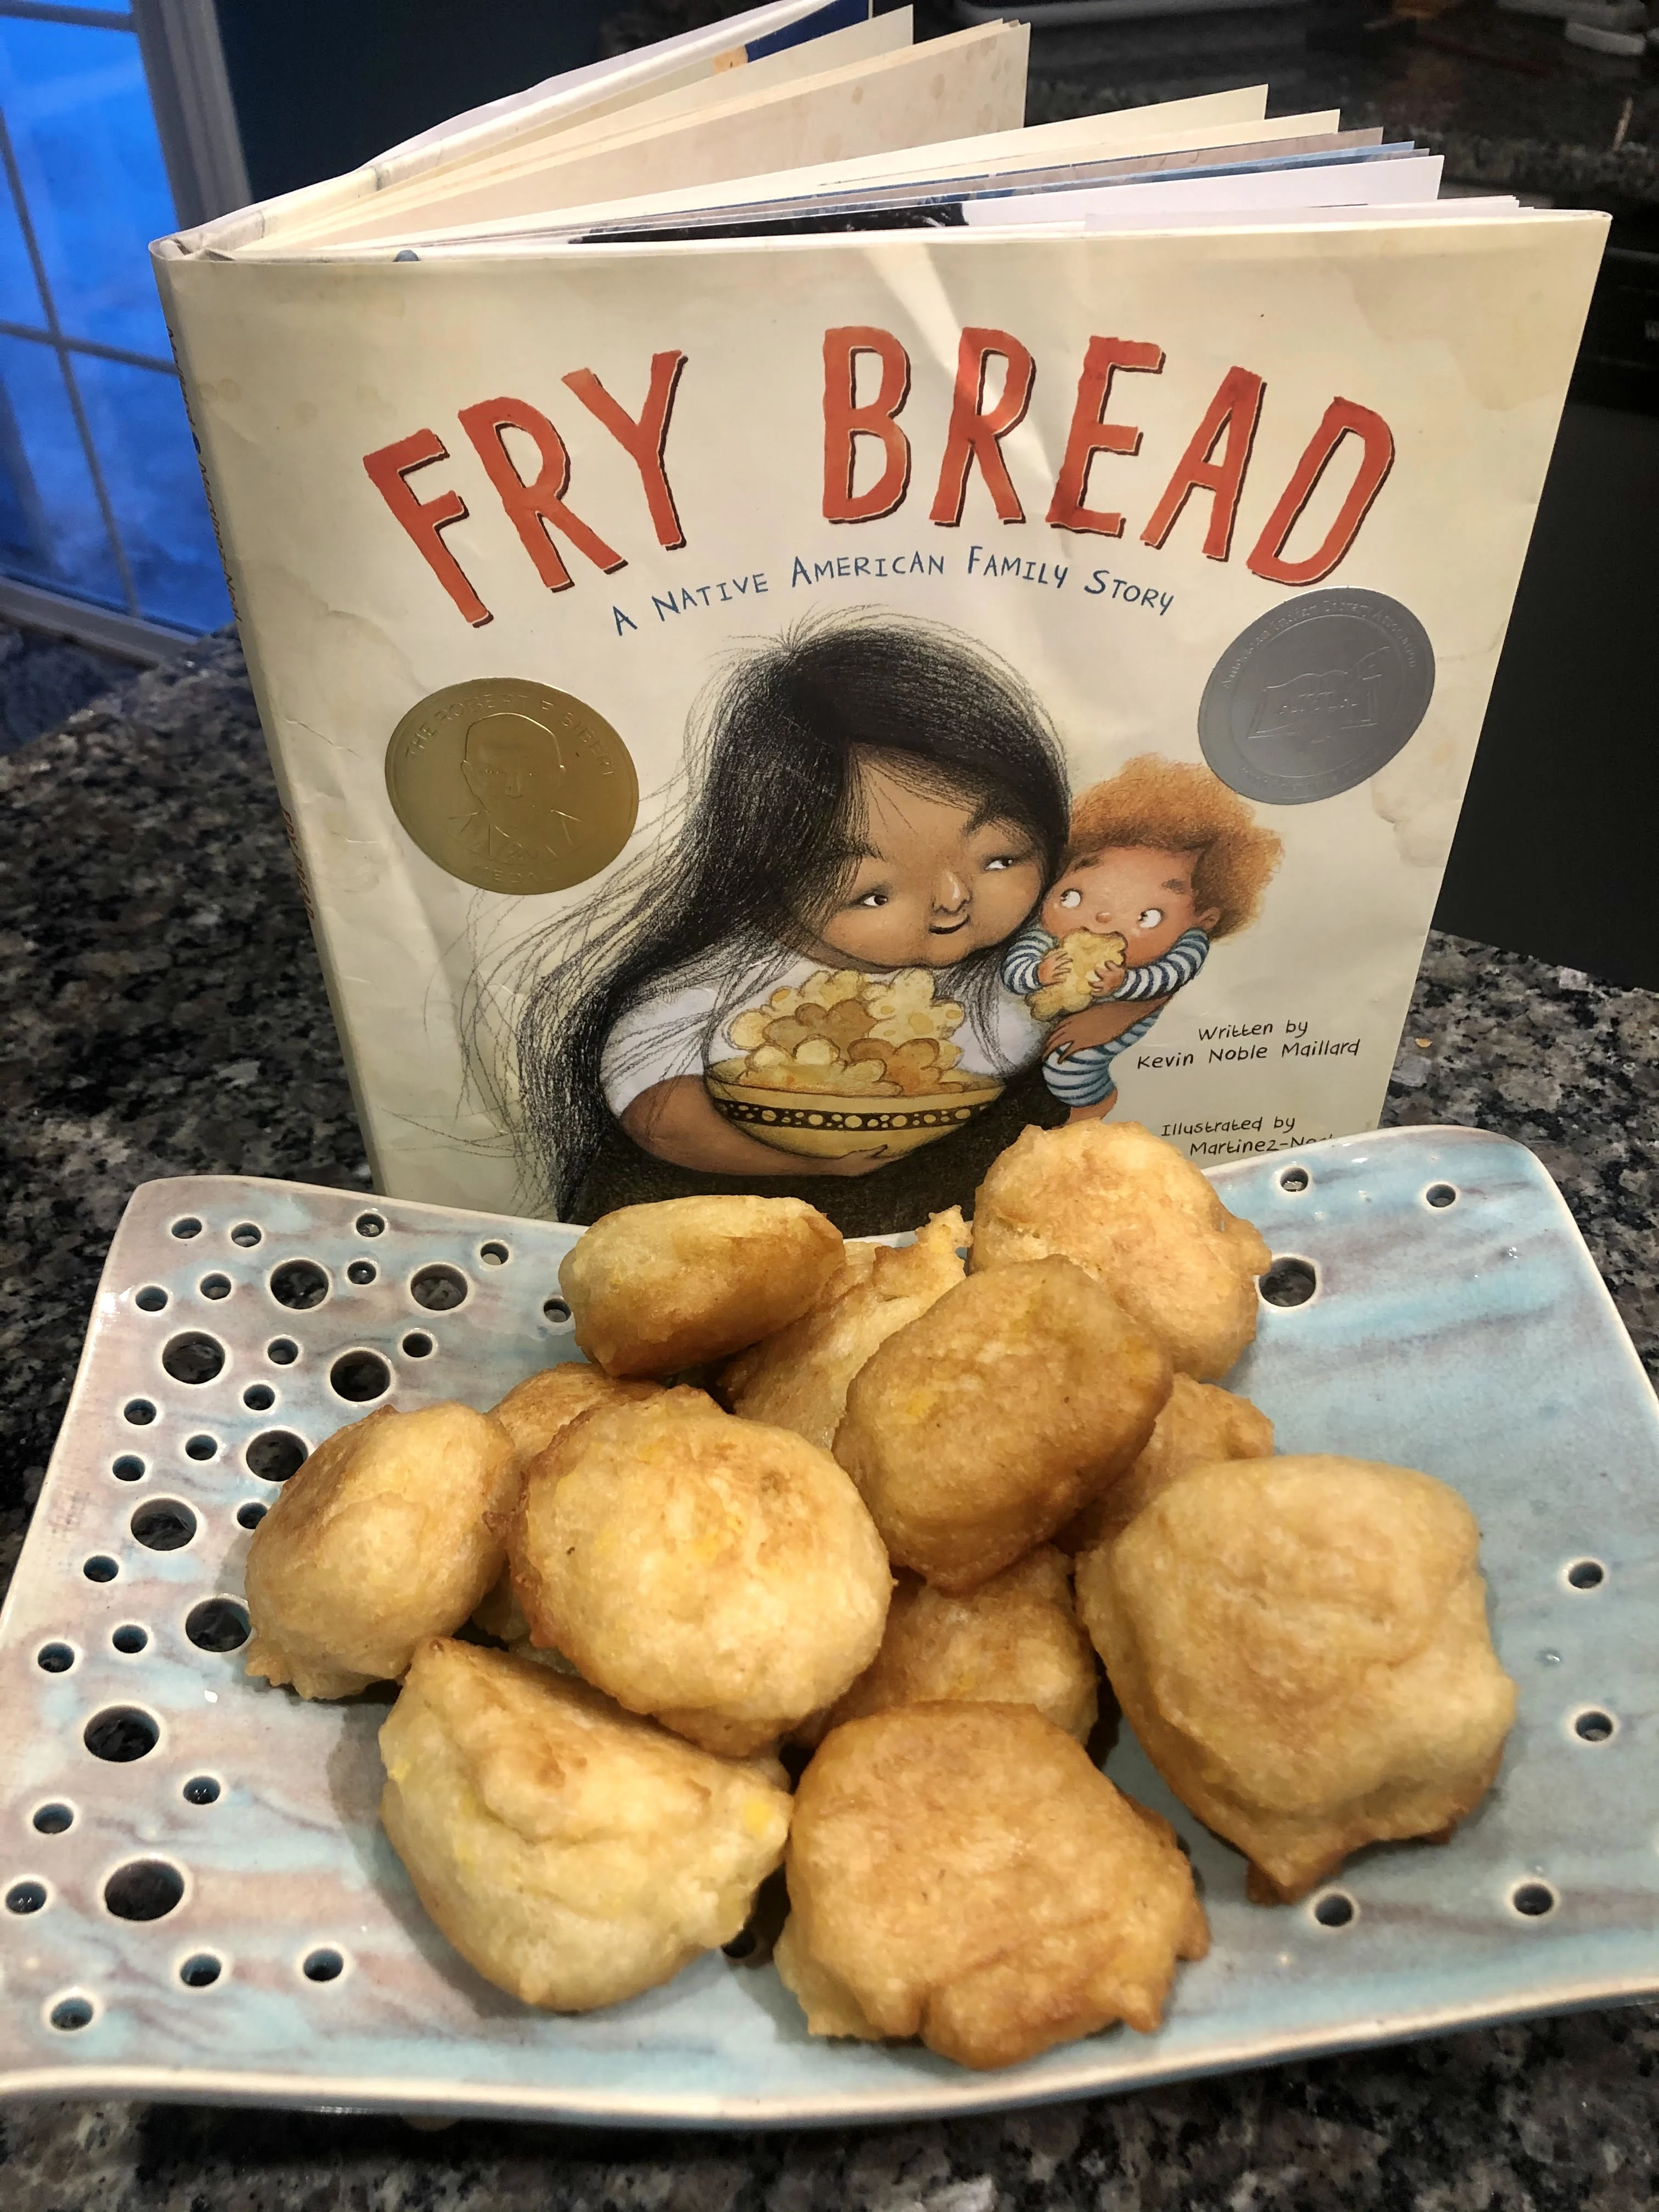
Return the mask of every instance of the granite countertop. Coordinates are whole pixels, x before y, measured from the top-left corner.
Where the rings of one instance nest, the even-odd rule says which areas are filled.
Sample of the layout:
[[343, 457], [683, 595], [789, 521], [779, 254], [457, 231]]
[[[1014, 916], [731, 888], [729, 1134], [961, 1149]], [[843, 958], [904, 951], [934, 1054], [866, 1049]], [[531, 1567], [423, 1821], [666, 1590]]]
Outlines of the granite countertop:
[[[1033, 124], [1267, 82], [1270, 115], [1340, 107], [1345, 127], [1376, 126], [1445, 156], [1448, 182], [1638, 216], [1659, 208], [1659, 55], [1622, 58], [1568, 45], [1560, 21], [1508, 14], [1487, 0], [1406, 0], [1407, 6], [1443, 7], [1431, 21], [1390, 15], [1390, 0], [1282, 0], [1280, 4], [1059, 27], [1044, 21], [1031, 33], [1027, 119]], [[633, 0], [607, 25], [606, 48], [617, 52], [738, 11], [748, 0]], [[963, 27], [951, 0], [914, 0], [916, 37], [937, 37]], [[1017, 0], [985, 0], [1012, 15], [1024, 13]]]
[[1317, 0], [1313, 3], [1036, 33], [1030, 52], [1030, 121], [1036, 122], [1266, 80], [1271, 115], [1339, 107], [1344, 127], [1383, 125], [1387, 137], [1413, 140], [1445, 157], [1448, 182], [1621, 212], [1659, 207], [1659, 70], [1653, 60], [1610, 57], [1567, 44], [1559, 21], [1506, 14], [1487, 0], [1462, 0], [1431, 21], [1390, 20], [1383, 0]]
[[[159, 2106], [37, 2103], [0, 2107], [0, 2204], [15, 2212], [556, 2212], [671, 2206], [686, 2212], [1290, 2212], [1301, 2206], [1421, 2212], [1639, 2212], [1659, 2191], [1659, 2008], [1637, 2007], [1540, 2021], [980, 2121], [775, 2135], [618, 2134], [471, 2123], [422, 2135], [392, 2119]], [[46, 1463], [106, 1247], [132, 1185], [158, 1175], [237, 1171], [363, 1186], [368, 1175], [237, 647], [213, 640], [0, 760], [0, 972], [5, 1243], [0, 1316], [0, 1588], [9, 1577]], [[1427, 949], [1384, 1118], [1484, 1126], [1530, 1144], [1559, 1182], [1650, 1370], [1659, 1370], [1659, 1274], [1651, 1221], [1659, 1158], [1659, 998], [1442, 934]]]

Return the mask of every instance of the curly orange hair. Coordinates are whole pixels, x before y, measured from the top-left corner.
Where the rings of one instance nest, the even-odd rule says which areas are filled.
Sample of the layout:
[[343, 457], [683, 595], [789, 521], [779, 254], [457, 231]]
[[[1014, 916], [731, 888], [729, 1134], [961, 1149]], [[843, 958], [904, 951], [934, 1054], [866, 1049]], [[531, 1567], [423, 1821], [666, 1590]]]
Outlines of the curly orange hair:
[[1194, 906], [1218, 910], [1218, 918], [1209, 933], [1214, 939], [1237, 932], [1255, 919], [1263, 893], [1281, 858], [1282, 845], [1276, 835], [1257, 825], [1250, 808], [1206, 768], [1145, 754], [1130, 760], [1118, 775], [1081, 793], [1072, 809], [1066, 867], [1071, 868], [1113, 848], [1146, 847], [1197, 854], [1194, 877]]

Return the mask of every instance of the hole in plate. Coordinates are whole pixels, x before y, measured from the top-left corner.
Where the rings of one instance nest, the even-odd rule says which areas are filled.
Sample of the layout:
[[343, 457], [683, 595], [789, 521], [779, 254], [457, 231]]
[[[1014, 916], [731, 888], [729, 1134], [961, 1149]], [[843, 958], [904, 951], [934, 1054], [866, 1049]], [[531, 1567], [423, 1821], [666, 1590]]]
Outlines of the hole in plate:
[[103, 1583], [114, 1580], [118, 1573], [118, 1563], [108, 1555], [94, 1554], [83, 1561], [82, 1572], [85, 1578], [94, 1583]]
[[268, 1282], [271, 1295], [277, 1303], [293, 1310], [308, 1310], [320, 1304], [329, 1294], [330, 1279], [325, 1269], [312, 1261], [301, 1259], [287, 1261], [274, 1269]]
[[123, 1418], [131, 1425], [143, 1426], [151, 1423], [156, 1419], [156, 1408], [151, 1401], [140, 1398], [128, 1401], [123, 1408]]
[[5, 1893], [4, 1901], [7, 1911], [18, 1915], [32, 1914], [44, 1908], [47, 1901], [48, 1893], [45, 1884], [34, 1880], [24, 1880], [13, 1883]]
[[135, 1539], [148, 1550], [161, 1552], [176, 1551], [188, 1544], [198, 1532], [197, 1516], [183, 1501], [167, 1498], [148, 1500], [134, 1512], [128, 1525]]
[[392, 1372], [386, 1360], [376, 1352], [356, 1348], [343, 1354], [333, 1362], [329, 1371], [330, 1387], [341, 1397], [353, 1402], [364, 1402], [383, 1395], [392, 1384]]
[[1565, 1578], [1570, 1587], [1576, 1590], [1587, 1590], [1599, 1588], [1606, 1579], [1606, 1570], [1600, 1561], [1583, 1558], [1570, 1564], [1565, 1571]]
[[416, 1303], [428, 1311], [449, 1311], [461, 1305], [468, 1296], [470, 1285], [459, 1270], [447, 1264], [434, 1263], [417, 1271], [410, 1280], [410, 1292]]
[[201, 1649], [219, 1653], [235, 1650], [245, 1643], [250, 1632], [249, 1617], [240, 1601], [222, 1595], [199, 1601], [185, 1617], [185, 1632], [191, 1643]]
[[113, 1763], [131, 1763], [147, 1755], [159, 1741], [159, 1726], [151, 1716], [140, 1709], [129, 1706], [114, 1706], [103, 1709], [87, 1723], [82, 1739], [88, 1749], [100, 1759]]
[[362, 1286], [373, 1284], [377, 1279], [378, 1271], [374, 1262], [365, 1259], [358, 1259], [350, 1262], [346, 1270], [348, 1279], [355, 1285]]
[[191, 1955], [183, 1961], [179, 1969], [179, 1979], [188, 1988], [198, 1989], [210, 1987], [219, 1979], [222, 1972], [222, 1962], [211, 1954], [199, 1953]]
[[1293, 1308], [1306, 1304], [1314, 1295], [1319, 1284], [1316, 1270], [1310, 1261], [1296, 1256], [1274, 1257], [1273, 1264], [1259, 1280], [1259, 1293], [1263, 1301], [1277, 1308]]
[[167, 1304], [167, 1293], [161, 1286], [151, 1285], [141, 1287], [135, 1294], [134, 1304], [140, 1310], [146, 1312], [155, 1312], [162, 1310]]
[[498, 1267], [507, 1264], [510, 1258], [509, 1249], [506, 1244], [497, 1240], [492, 1240], [483, 1244], [480, 1248], [480, 1258], [485, 1263], [493, 1267]]
[[307, 1954], [302, 1962], [302, 1972], [306, 1978], [315, 1983], [327, 1983], [337, 1978], [343, 1970], [344, 1960], [341, 1954], [331, 1947], [319, 1947]]
[[1556, 1894], [1549, 1885], [1540, 1881], [1529, 1881], [1517, 1885], [1510, 1893], [1510, 1904], [1517, 1914], [1532, 1918], [1543, 1917], [1553, 1910], [1558, 1901]]
[[133, 1481], [141, 1479], [146, 1471], [146, 1466], [143, 1459], [133, 1455], [125, 1454], [117, 1457], [112, 1463], [112, 1472], [117, 1479], [125, 1481]]
[[204, 1433], [198, 1433], [186, 1439], [184, 1449], [187, 1457], [198, 1462], [210, 1461], [215, 1457], [219, 1448], [216, 1438]]
[[258, 1501], [247, 1500], [239, 1507], [235, 1516], [239, 1526], [248, 1530], [255, 1528], [264, 1517], [268, 1510], [265, 1504]]
[[147, 1859], [133, 1861], [117, 1869], [104, 1885], [104, 1905], [113, 1916], [130, 1921], [149, 1922], [162, 1918], [176, 1908], [184, 1897], [185, 1880], [176, 1867], [162, 1860]]
[[171, 1339], [162, 1351], [161, 1364], [172, 1378], [191, 1385], [203, 1385], [215, 1379], [224, 1368], [226, 1358], [224, 1348], [216, 1340], [203, 1333], [191, 1330]]
[[1334, 1929], [1347, 1926], [1355, 1919], [1356, 1909], [1352, 1899], [1343, 1892], [1333, 1890], [1323, 1893], [1315, 1902], [1312, 1909], [1315, 1920], [1322, 1927]]
[[299, 1358], [299, 1346], [290, 1339], [280, 1337], [272, 1340], [266, 1348], [266, 1358], [274, 1364], [285, 1365], [293, 1364]]
[[196, 1806], [204, 1806], [216, 1802], [222, 1793], [222, 1785], [214, 1777], [199, 1775], [188, 1778], [182, 1786], [181, 1793], [186, 1802]]
[[411, 1331], [403, 1337], [400, 1347], [405, 1354], [413, 1358], [424, 1358], [431, 1355], [434, 1349], [434, 1340], [429, 1334], [421, 1331]]
[[270, 1431], [250, 1439], [243, 1455], [249, 1470], [267, 1481], [283, 1482], [295, 1474], [308, 1455], [303, 1440], [288, 1431]]
[[201, 1279], [198, 1287], [201, 1295], [210, 1300], [221, 1300], [228, 1296], [233, 1286], [229, 1278], [220, 1273], [212, 1273]]
[[52, 2028], [64, 2032], [78, 2031], [91, 2024], [94, 2017], [94, 2007], [88, 2000], [81, 1996], [69, 1996], [58, 2000], [52, 2007], [48, 2017]]
[[1443, 1182], [1432, 1184], [1425, 1190], [1424, 1196], [1426, 1204], [1434, 1209], [1443, 1209], [1454, 1204], [1458, 1198], [1458, 1192], [1453, 1185]]
[[48, 1836], [66, 1832], [73, 1825], [75, 1816], [72, 1808], [60, 1802], [54, 1801], [42, 1805], [36, 1808], [32, 1819], [32, 1825], [37, 1832]]
[[171, 1225], [171, 1233], [177, 1239], [188, 1240], [200, 1234], [203, 1225], [198, 1218], [185, 1216], [175, 1220]]
[[262, 1242], [263, 1232], [258, 1225], [249, 1221], [234, 1225], [229, 1233], [231, 1241], [237, 1246], [246, 1249], [255, 1247]]
[[556, 1328], [568, 1323], [571, 1316], [569, 1306], [562, 1298], [555, 1297], [544, 1300], [542, 1310], [544, 1317]]
[[1306, 1170], [1299, 1166], [1285, 1169], [1277, 1178], [1281, 1191], [1292, 1194], [1300, 1194], [1309, 1188], [1310, 1178]]
[[37, 1653], [37, 1665], [44, 1671], [54, 1674], [66, 1672], [72, 1667], [76, 1656], [72, 1647], [62, 1641], [52, 1641], [42, 1646]]
[[243, 1404], [251, 1410], [261, 1413], [270, 1410], [275, 1402], [275, 1393], [269, 1385], [263, 1383], [252, 1383], [243, 1391]]
[[124, 1655], [131, 1656], [144, 1650], [149, 1640], [149, 1632], [137, 1624], [122, 1624], [112, 1632], [111, 1640], [115, 1650]]
[[365, 1212], [358, 1217], [355, 1224], [356, 1234], [365, 1237], [377, 1237], [385, 1232], [386, 1224], [383, 1218], [374, 1212]]
[[1575, 1734], [1587, 1743], [1600, 1744], [1607, 1741], [1615, 1734], [1617, 1723], [1612, 1716], [1599, 1709], [1589, 1709], [1577, 1714], [1573, 1723]]

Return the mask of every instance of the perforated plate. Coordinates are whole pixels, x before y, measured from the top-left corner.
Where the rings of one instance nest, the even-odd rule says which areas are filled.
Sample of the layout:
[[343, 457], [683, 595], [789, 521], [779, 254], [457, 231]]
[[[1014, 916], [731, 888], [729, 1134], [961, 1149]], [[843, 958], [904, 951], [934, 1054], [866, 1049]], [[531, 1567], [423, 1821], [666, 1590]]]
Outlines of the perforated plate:
[[[1337, 1141], [1217, 1171], [1221, 1193], [1316, 1285], [1304, 1304], [1263, 1309], [1259, 1341], [1231, 1379], [1274, 1417], [1282, 1449], [1330, 1449], [1425, 1468], [1460, 1487], [1480, 1516], [1497, 1638], [1522, 1700], [1498, 1787], [1448, 1849], [1402, 1845], [1360, 1854], [1320, 1898], [1273, 1911], [1243, 1903], [1242, 1861], [1174, 1805], [1128, 1740], [1108, 1771], [1176, 1820], [1201, 1874], [1216, 1940], [1206, 1961], [1183, 1970], [1161, 2033], [1110, 2032], [1001, 2075], [971, 2075], [915, 2048], [813, 2043], [775, 1976], [708, 1957], [659, 1992], [580, 2020], [536, 2014], [477, 1978], [430, 1929], [376, 1824], [380, 1702], [309, 1705], [244, 1677], [234, 1648], [247, 1516], [277, 1494], [270, 1468], [354, 1416], [380, 1360], [405, 1407], [455, 1395], [486, 1407], [521, 1375], [574, 1352], [562, 1310], [544, 1310], [574, 1231], [246, 1178], [180, 1179], [139, 1189], [114, 1240], [69, 1413], [0, 1628], [1, 2094], [125, 2094], [647, 2123], [765, 2124], [937, 2113], [1058, 2098], [1659, 1989], [1659, 1416], [1632, 1348], [1553, 1185], [1522, 1147], [1474, 1132], [1411, 1130]], [[320, 1302], [295, 1310], [272, 1294], [300, 1261], [327, 1279]], [[434, 1311], [413, 1287], [431, 1267], [463, 1301]]]

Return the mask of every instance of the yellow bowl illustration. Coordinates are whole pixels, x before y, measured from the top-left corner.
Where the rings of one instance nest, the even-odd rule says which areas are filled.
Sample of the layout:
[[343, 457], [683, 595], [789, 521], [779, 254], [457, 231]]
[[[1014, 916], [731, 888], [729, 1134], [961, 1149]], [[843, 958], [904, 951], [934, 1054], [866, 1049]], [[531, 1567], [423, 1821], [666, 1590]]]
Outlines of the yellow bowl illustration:
[[970, 1091], [954, 1090], [915, 1097], [892, 1097], [780, 1090], [705, 1076], [707, 1088], [720, 1112], [746, 1133], [780, 1150], [807, 1157], [837, 1158], [853, 1152], [882, 1151], [896, 1155], [919, 1148], [969, 1121], [1000, 1095], [1003, 1085], [991, 1081]]

